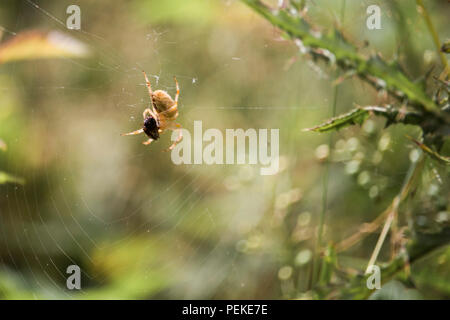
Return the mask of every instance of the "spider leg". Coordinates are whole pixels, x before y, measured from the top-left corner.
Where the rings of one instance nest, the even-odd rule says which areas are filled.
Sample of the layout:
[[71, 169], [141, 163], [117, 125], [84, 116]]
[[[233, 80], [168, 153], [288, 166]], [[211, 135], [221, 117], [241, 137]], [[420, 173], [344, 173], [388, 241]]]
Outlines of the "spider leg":
[[176, 86], [177, 91], [175, 97], [175, 106], [177, 106], [178, 102], [178, 100], [180, 92], [179, 85], [177, 80], [175, 76], [174, 77], [174, 78]]
[[121, 134], [121, 136], [137, 135], [142, 133], [145, 131], [142, 129], [137, 130], [132, 132], [126, 133]]
[[150, 138], [146, 141], [142, 142], [144, 145], [149, 145], [153, 140], [154, 142], [154, 140]]
[[178, 136], [176, 140], [170, 147], [164, 150], [162, 150], [166, 152], [172, 150], [183, 138], [181, 126], [180, 124], [176, 124], [174, 125], [180, 129], [176, 129], [178, 130]]
[[146, 108], [143, 113], [143, 118], [145, 119], [149, 118], [149, 115], [153, 118], [157, 120], [158, 120], [158, 118], [157, 114], [153, 113], [155, 112], [150, 109], [151, 108]]
[[151, 106], [154, 114], [156, 114], [156, 110], [154, 109], [153, 98], [153, 92], [151, 86], [151, 84], [145, 72], [146, 71], [142, 71], [144, 75], [146, 83], [146, 87], [147, 86], [150, 99], [151, 103]]

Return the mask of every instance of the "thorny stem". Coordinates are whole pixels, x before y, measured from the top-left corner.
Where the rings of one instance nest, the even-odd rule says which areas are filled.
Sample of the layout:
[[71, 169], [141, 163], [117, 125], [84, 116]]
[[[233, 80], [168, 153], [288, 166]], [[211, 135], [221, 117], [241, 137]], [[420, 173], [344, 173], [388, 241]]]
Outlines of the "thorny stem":
[[303, 46], [316, 57], [322, 58], [332, 63], [336, 63], [341, 69], [348, 71], [354, 71], [361, 79], [378, 88], [381, 80], [384, 89], [388, 91], [391, 95], [403, 101], [406, 101], [414, 107], [422, 108], [440, 118], [448, 119], [447, 115], [442, 113], [440, 109], [419, 85], [410, 80], [406, 75], [393, 64], [387, 62], [378, 56], [374, 57], [368, 58], [359, 53], [354, 46], [345, 40], [341, 35], [329, 36], [325, 34], [316, 34], [306, 20], [294, 16], [283, 10], [274, 10], [270, 8], [260, 0], [241, 0], [266, 19], [273, 25], [279, 28], [287, 34], [291, 39], [300, 41]]
[[441, 62], [444, 67], [444, 77], [447, 77], [449, 72], [449, 68], [447, 60], [445, 55], [441, 50], [441, 44], [437, 32], [429, 15], [427, 10], [424, 5], [422, 0], [416, 0], [416, 2], [420, 10], [420, 12], [423, 16], [424, 18], [435, 45], [440, 58]]

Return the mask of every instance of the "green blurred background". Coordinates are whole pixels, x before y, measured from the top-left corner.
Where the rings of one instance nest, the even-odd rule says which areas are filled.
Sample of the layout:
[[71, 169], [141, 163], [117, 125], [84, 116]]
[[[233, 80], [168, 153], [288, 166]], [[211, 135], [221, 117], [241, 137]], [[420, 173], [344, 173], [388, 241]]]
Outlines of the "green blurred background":
[[[0, 299], [187, 298], [245, 299], [314, 298], [309, 286], [315, 238], [322, 201], [325, 159], [329, 157], [328, 205], [324, 232], [325, 243], [336, 243], [355, 233], [361, 224], [375, 219], [398, 193], [410, 163], [417, 160], [417, 151], [405, 135], [418, 136], [417, 128], [400, 125], [383, 130], [384, 120], [371, 119], [362, 126], [345, 129], [332, 136], [332, 149], [328, 149], [329, 135], [301, 131], [331, 117], [334, 71], [300, 56], [296, 45], [282, 38], [277, 30], [239, 1], [201, 0], [128, 1], [75, 1], [81, 9], [81, 32], [65, 28], [66, 9], [74, 1], [0, 1], [0, 23], [3, 43], [25, 30], [58, 31], [79, 40], [89, 48], [90, 56], [18, 61], [0, 64], [0, 137], [8, 147], [0, 153], [0, 170], [26, 182], [0, 184]], [[259, 176], [259, 165], [173, 165], [169, 153], [160, 152], [171, 143], [169, 133], [147, 148], [141, 144], [145, 137], [120, 137], [121, 133], [137, 129], [142, 124], [142, 111], [150, 104], [141, 69], [148, 73], [154, 89], [163, 89], [174, 95], [174, 74], [181, 85], [179, 122], [190, 131], [195, 120], [201, 120], [205, 128], [280, 128], [280, 172], [273, 176]], [[385, 1], [347, 1], [342, 29], [356, 44], [370, 43], [362, 52], [379, 52], [386, 58], [398, 56], [412, 79], [440, 62], [421, 16], [417, 13], [414, 1]], [[450, 250], [443, 248], [412, 267], [414, 286], [392, 281], [383, 292], [388, 298], [450, 298]], [[424, 224], [437, 219], [448, 219], [449, 172], [429, 162], [416, 198], [402, 209], [402, 217], [415, 216]], [[337, 112], [341, 114], [357, 105], [373, 105], [386, 100], [358, 79], [349, 79], [339, 86]], [[339, 255], [340, 267], [351, 270], [364, 270], [379, 234], [373, 234]], [[311, 21], [326, 28], [333, 28], [340, 19], [341, 1], [307, 0]], [[450, 13], [448, 1], [426, 1], [442, 40], [449, 37], [448, 20]], [[82, 269], [82, 291], [66, 290], [66, 268], [75, 263]], [[373, 3], [382, 8], [382, 31], [366, 29], [366, 8]], [[384, 246], [379, 261], [389, 261], [389, 244]]]

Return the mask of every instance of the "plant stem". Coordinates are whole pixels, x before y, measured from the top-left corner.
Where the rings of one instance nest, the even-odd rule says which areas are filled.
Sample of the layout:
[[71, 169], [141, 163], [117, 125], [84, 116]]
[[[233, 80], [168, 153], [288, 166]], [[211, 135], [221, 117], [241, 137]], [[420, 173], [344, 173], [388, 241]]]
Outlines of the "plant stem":
[[444, 67], [444, 77], [448, 76], [449, 70], [448, 63], [445, 55], [441, 50], [441, 43], [439, 39], [439, 37], [435, 28], [428, 12], [423, 3], [423, 0], [416, 0], [416, 2], [419, 8], [420, 8], [420, 12], [423, 16], [427, 25], [429, 31], [431, 35], [439, 56], [442, 64]]
[[[322, 207], [319, 218], [319, 225], [317, 239], [315, 246], [315, 250], [313, 262], [312, 285], [316, 284], [320, 267], [319, 267], [318, 263], [320, 259], [321, 248], [323, 244], [323, 236], [325, 220], [326, 213], [327, 209], [328, 197], [328, 183], [329, 177], [330, 163], [329, 158], [331, 153], [333, 137], [333, 132], [329, 135], [328, 149], [330, 153], [325, 164], [325, 168], [324, 172], [322, 190]], [[337, 99], [339, 88], [336, 84], [333, 91], [332, 114], [333, 119], [336, 115], [337, 103]], [[346, 0], [343, 0], [342, 4], [341, 11], [340, 23], [343, 24], [344, 20], [344, 16], [345, 10]], [[339, 75], [339, 71], [336, 71], [336, 79]]]
[[398, 209], [401, 202], [405, 199], [408, 194], [411, 187], [416, 179], [420, 173], [424, 163], [424, 158], [422, 153], [420, 159], [412, 163], [409, 169], [401, 190], [399, 194], [394, 198], [389, 208], [387, 209], [389, 213], [383, 228], [371, 257], [367, 266], [366, 273], [370, 270], [370, 267], [374, 265], [376, 261], [382, 246], [393, 221], [395, 217], [398, 213]]
[[[325, 220], [326, 213], [327, 209], [328, 197], [328, 186], [330, 166], [329, 155], [326, 161], [324, 170], [322, 188], [322, 206], [319, 218], [318, 232], [316, 240], [313, 267], [312, 280], [312, 284], [315, 284], [317, 280], [320, 267], [318, 262], [320, 261], [321, 248], [323, 244], [323, 236]], [[332, 116], [334, 117], [336, 114], [338, 88], [339, 87], [335, 86], [333, 93]], [[331, 152], [332, 143], [333, 139], [333, 131], [329, 137], [328, 148]]]

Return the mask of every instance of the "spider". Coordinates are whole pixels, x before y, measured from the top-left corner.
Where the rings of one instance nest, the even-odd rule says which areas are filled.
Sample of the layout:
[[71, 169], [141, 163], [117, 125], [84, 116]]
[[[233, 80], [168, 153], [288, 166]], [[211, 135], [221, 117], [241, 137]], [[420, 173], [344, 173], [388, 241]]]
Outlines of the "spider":
[[180, 92], [178, 82], [174, 76], [177, 91], [174, 100], [171, 97], [166, 91], [160, 90], [152, 91], [151, 85], [145, 72], [143, 71], [151, 103], [151, 108], [146, 108], [143, 113], [144, 122], [142, 128], [132, 132], [121, 134], [123, 136], [136, 135], [144, 133], [150, 138], [142, 143], [145, 145], [149, 145], [153, 141], [159, 139], [159, 136], [166, 130], [178, 130], [178, 137], [174, 143], [169, 148], [163, 151], [170, 151], [183, 139], [181, 125], [175, 122], [178, 115], [178, 98]]

